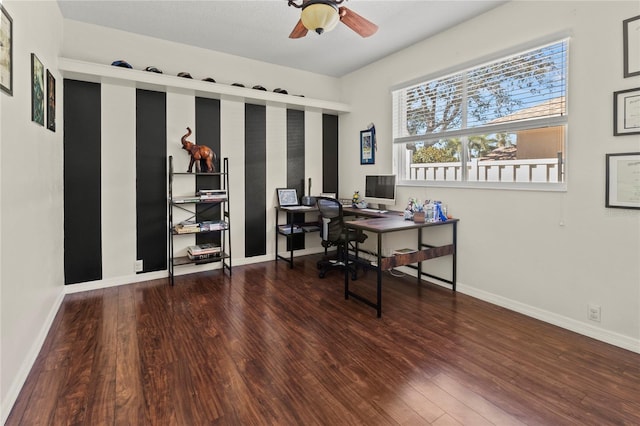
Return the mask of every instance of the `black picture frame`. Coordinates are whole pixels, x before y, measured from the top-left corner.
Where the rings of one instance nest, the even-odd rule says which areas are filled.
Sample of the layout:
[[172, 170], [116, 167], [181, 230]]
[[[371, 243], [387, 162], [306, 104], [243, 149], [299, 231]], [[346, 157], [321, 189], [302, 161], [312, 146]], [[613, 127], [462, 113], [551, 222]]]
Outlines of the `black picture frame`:
[[605, 201], [605, 207], [610, 208], [640, 209], [640, 152], [631, 152], [629, 153], [618, 153], [606, 154], [606, 178]]
[[371, 164], [375, 164], [375, 135], [372, 129], [360, 131], [360, 162], [362, 165]]
[[33, 121], [40, 125], [44, 126], [45, 118], [45, 92], [44, 71], [44, 67], [42, 63], [34, 53], [31, 53], [31, 112], [32, 112], [31, 117]]
[[613, 132], [614, 136], [632, 135], [636, 135], [640, 134], [640, 87], [638, 88], [629, 89], [614, 92], [613, 97], [613, 123], [614, 127]]
[[277, 191], [278, 201], [280, 207], [295, 206], [299, 204], [296, 188], [278, 188]]
[[624, 69], [624, 78], [640, 75], [640, 15], [622, 21], [623, 23], [623, 39], [624, 59], [623, 63]]
[[55, 79], [48, 68], [46, 72], [47, 80], [47, 128], [55, 133], [56, 127], [56, 88]]
[[0, 90], [9, 95], [9, 96], [13, 96], [13, 20], [1, 3], [0, 4]]

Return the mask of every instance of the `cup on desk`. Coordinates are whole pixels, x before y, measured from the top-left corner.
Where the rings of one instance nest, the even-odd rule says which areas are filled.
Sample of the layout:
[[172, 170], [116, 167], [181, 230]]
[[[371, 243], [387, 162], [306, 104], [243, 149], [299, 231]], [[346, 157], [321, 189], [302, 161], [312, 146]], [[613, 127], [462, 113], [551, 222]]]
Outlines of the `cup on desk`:
[[421, 212], [414, 212], [413, 215], [413, 219], [414, 223], [424, 223], [425, 221], [425, 212], [423, 211], [419, 211]]

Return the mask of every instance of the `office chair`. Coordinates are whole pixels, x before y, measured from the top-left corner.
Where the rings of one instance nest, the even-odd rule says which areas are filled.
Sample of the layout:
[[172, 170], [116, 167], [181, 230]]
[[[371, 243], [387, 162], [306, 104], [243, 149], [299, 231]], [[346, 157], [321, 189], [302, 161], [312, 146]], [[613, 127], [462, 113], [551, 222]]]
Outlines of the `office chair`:
[[323, 279], [327, 271], [334, 269], [343, 269], [349, 267], [354, 281], [357, 277], [356, 265], [350, 266], [348, 260], [349, 246], [353, 243], [363, 243], [368, 236], [360, 231], [350, 230], [346, 227], [344, 222], [342, 205], [336, 198], [318, 197], [316, 203], [318, 209], [322, 220], [320, 234], [322, 241], [322, 246], [326, 249], [332, 246], [337, 246], [337, 257], [333, 259], [324, 259], [318, 262], [317, 266], [319, 270], [319, 277]]

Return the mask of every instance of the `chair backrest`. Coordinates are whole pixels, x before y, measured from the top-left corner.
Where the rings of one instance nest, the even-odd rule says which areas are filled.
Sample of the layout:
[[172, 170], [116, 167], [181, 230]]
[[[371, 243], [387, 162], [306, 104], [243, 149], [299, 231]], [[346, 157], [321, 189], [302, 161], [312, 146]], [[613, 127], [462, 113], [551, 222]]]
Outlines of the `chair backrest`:
[[321, 236], [324, 241], [335, 242], [339, 241], [343, 232], [344, 224], [342, 206], [340, 202], [336, 199], [327, 197], [317, 197], [316, 204], [322, 218], [323, 225], [321, 231]]

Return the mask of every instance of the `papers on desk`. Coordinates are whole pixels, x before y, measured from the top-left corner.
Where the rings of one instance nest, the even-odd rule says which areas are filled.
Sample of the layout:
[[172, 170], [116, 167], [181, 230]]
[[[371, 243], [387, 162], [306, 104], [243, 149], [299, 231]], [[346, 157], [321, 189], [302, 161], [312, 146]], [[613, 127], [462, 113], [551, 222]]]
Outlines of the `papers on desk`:
[[298, 225], [284, 224], [286, 225], [279, 225], [278, 228], [279, 232], [283, 234], [288, 235], [294, 233], [301, 233], [305, 232], [303, 228]]

